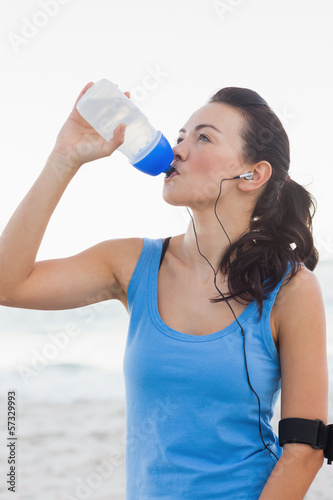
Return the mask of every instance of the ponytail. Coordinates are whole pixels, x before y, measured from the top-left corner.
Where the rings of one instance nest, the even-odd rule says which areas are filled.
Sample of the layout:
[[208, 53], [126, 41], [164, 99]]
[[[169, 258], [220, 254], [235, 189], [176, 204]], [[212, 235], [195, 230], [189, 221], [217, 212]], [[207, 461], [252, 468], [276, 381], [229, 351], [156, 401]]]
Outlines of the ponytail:
[[312, 195], [302, 186], [290, 179], [285, 185], [281, 191], [280, 203], [282, 216], [281, 227], [281, 233], [284, 237], [289, 236], [289, 239], [293, 239], [292, 244], [293, 250], [291, 259], [296, 263], [301, 262], [309, 269], [313, 271], [317, 264], [319, 259], [317, 250], [314, 246], [312, 234], [312, 219], [316, 210], [316, 202]]

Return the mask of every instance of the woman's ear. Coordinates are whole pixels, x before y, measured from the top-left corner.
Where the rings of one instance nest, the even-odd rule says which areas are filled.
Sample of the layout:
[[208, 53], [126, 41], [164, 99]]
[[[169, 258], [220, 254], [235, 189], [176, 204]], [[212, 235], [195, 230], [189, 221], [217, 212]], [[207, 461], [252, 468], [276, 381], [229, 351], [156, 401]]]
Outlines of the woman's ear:
[[249, 191], [254, 191], [263, 186], [270, 178], [272, 174], [272, 168], [269, 162], [265, 161], [262, 161], [254, 165], [247, 171], [253, 171], [253, 179], [249, 180], [243, 179], [239, 182], [237, 187], [242, 191], [251, 192]]

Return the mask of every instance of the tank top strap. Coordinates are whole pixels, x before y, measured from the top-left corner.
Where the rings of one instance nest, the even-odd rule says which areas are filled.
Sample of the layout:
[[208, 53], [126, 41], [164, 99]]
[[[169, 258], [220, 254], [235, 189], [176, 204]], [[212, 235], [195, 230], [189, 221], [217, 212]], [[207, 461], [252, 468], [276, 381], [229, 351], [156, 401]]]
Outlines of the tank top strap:
[[160, 268], [164, 258], [166, 252], [170, 241], [171, 239], [171, 237], [167, 237], [164, 241], [163, 244], [161, 256], [160, 260], [159, 267]]
[[286, 271], [283, 275], [280, 281], [275, 288], [269, 295], [266, 300], [266, 310], [269, 315], [273, 306], [277, 295], [284, 282], [284, 281], [291, 270], [291, 264], [289, 263]]
[[140, 286], [144, 288], [149, 275], [149, 269], [153, 266], [157, 267], [160, 258], [162, 247], [162, 239], [157, 239], [143, 238], [143, 247], [140, 256], [133, 273], [128, 286], [127, 293], [127, 299], [129, 310], [131, 310], [132, 304], [138, 288]]

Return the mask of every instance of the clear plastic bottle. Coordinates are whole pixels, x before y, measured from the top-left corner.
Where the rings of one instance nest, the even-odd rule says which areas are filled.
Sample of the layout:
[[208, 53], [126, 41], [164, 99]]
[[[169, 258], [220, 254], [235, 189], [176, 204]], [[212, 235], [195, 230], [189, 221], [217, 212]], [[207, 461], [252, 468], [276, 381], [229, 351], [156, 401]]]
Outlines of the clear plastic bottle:
[[106, 79], [102, 79], [89, 88], [77, 104], [77, 109], [80, 114], [107, 142], [111, 139], [115, 128], [122, 123], [126, 123], [125, 139], [123, 144], [118, 148], [128, 159], [132, 165], [143, 172], [154, 176], [164, 172], [169, 172], [174, 156], [171, 146], [162, 133], [154, 128], [149, 122], [147, 118], [134, 103], [123, 94], [116, 85]]

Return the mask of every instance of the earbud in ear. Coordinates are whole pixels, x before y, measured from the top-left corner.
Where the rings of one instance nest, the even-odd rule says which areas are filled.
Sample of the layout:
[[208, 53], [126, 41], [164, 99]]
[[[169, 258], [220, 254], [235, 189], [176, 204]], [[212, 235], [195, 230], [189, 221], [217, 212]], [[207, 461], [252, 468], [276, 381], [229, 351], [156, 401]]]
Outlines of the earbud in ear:
[[253, 172], [247, 172], [249, 173], [242, 174], [234, 178], [236, 179], [240, 178], [244, 178], [246, 180], [253, 180]]

